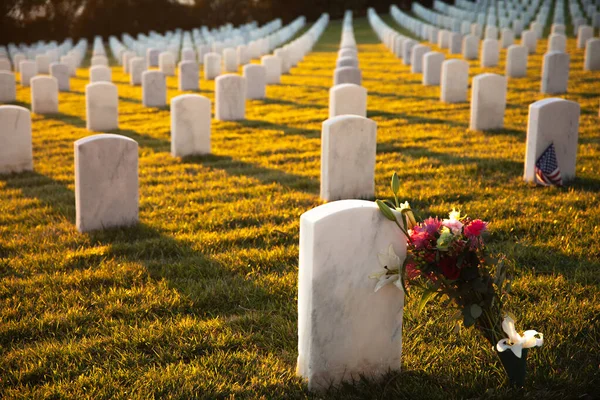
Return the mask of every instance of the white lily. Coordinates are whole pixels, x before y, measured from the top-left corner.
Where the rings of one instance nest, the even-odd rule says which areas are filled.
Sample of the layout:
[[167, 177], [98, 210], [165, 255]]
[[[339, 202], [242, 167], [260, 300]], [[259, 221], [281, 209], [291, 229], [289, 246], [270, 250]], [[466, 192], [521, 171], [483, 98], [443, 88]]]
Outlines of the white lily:
[[502, 323], [502, 327], [504, 331], [508, 336], [508, 338], [503, 339], [498, 342], [496, 347], [499, 352], [502, 352], [509, 349], [519, 358], [521, 358], [523, 349], [535, 347], [541, 347], [543, 344], [543, 334], [533, 330], [525, 331], [522, 336], [517, 333], [514, 325], [515, 321], [511, 317], [506, 315]]
[[401, 290], [403, 290], [402, 283], [400, 279], [400, 268], [401, 266], [400, 259], [395, 253], [392, 245], [390, 244], [387, 253], [382, 253], [378, 254], [379, 263], [384, 268], [368, 277], [372, 279], [378, 279], [378, 282], [374, 290], [376, 292], [383, 287], [389, 284], [393, 284]]

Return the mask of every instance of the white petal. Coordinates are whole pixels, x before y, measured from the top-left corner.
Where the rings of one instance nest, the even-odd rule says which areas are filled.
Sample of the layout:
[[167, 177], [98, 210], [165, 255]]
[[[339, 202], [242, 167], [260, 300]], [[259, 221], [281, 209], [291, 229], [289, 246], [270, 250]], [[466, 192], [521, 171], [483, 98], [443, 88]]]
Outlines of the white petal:
[[522, 356], [522, 347], [523, 349], [522, 343], [515, 343], [511, 348], [512, 352], [519, 358], [523, 357]]
[[504, 331], [508, 336], [511, 342], [516, 343], [520, 342], [522, 340], [521, 336], [517, 333], [514, 325], [514, 321], [510, 316], [506, 316], [503, 321], [502, 323], [502, 327]]
[[380, 264], [382, 267], [389, 266], [388, 263], [389, 265], [388, 255], [384, 253], [379, 253], [378, 255], [378, 259]]
[[523, 347], [526, 348], [537, 347], [541, 347], [543, 344], [543, 334], [538, 332], [534, 330], [527, 330], [529, 331], [525, 331], [523, 336], [524, 338], [524, 342]]
[[388, 258], [391, 265], [387, 265], [389, 269], [399, 269], [400, 267], [400, 260], [398, 256], [396, 254], [393, 248], [392, 244], [391, 243], [388, 249]]
[[369, 276], [370, 279], [380, 279], [383, 275], [387, 274], [388, 270], [384, 269], [381, 269], [376, 272], [370, 275]]
[[512, 346], [508, 345], [508, 339], [501, 339], [497, 344], [496, 349], [500, 352], [502, 352], [508, 349]]
[[404, 292], [404, 289], [402, 285], [402, 281], [401, 279], [397, 279], [394, 284], [395, 286], [403, 292]]
[[385, 275], [387, 276], [382, 276], [378, 282], [374, 290], [374, 292], [376, 292], [383, 287], [397, 280], [399, 276], [397, 275]]

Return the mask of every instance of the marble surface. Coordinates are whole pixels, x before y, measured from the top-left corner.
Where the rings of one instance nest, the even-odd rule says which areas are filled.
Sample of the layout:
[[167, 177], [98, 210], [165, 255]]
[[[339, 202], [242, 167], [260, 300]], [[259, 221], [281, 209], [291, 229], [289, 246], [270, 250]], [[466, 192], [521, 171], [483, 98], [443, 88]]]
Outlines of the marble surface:
[[600, 38], [592, 38], [587, 41], [585, 50], [584, 63], [584, 70], [589, 71], [600, 71]]
[[567, 39], [565, 35], [563, 34], [558, 34], [554, 33], [556, 34], [551, 34], [548, 39], [548, 51], [553, 51], [566, 52], [567, 43]]
[[155, 48], [150, 48], [146, 50], [146, 55], [145, 62], [148, 67], [158, 67], [159, 60], [160, 50]]
[[175, 157], [182, 157], [190, 155], [196, 155], [209, 154], [211, 151], [211, 100], [201, 95], [189, 94], [185, 94], [173, 98], [171, 101], [171, 154]]
[[462, 44], [462, 35], [459, 33], [454, 32], [450, 34], [449, 43], [449, 54], [461, 54]]
[[505, 75], [510, 78], [516, 78], [525, 77], [527, 73], [528, 53], [526, 46], [513, 44], [507, 50], [507, 55], [505, 69]]
[[21, 85], [24, 87], [29, 87], [31, 84], [31, 79], [37, 75], [37, 64], [33, 61], [26, 60], [21, 62], [19, 67], [21, 75]]
[[20, 62], [26, 60], [26, 56], [22, 53], [16, 53], [13, 57], [13, 62], [14, 72], [20, 72]]
[[501, 39], [500, 41], [502, 50], [503, 49], [505, 49], [514, 44], [514, 34], [512, 30], [507, 28], [503, 28], [501, 32]]
[[338, 58], [348, 57], [352, 57], [357, 58], [358, 54], [356, 49], [350, 48], [343, 48], [338, 51]]
[[406, 255], [406, 244], [399, 229], [393, 222], [386, 220], [373, 202], [357, 200], [343, 200], [322, 205], [303, 214], [300, 220], [300, 243], [298, 297], [298, 347], [297, 374], [306, 379], [310, 390], [323, 390], [333, 385], [359, 378], [363, 375], [370, 378], [377, 379], [389, 371], [398, 371], [401, 367], [402, 339], [402, 324], [404, 300], [403, 292], [391, 284], [374, 293], [376, 281], [367, 277], [381, 269], [377, 254], [385, 253], [391, 244], [402, 261]]
[[36, 67], [37, 73], [42, 74], [49, 74], [49, 66], [51, 61], [49, 57], [45, 55], [37, 55], [35, 58]]
[[250, 55], [248, 49], [246, 45], [240, 45], [236, 47], [236, 50], [237, 64], [243, 66], [250, 63], [251, 61]]
[[497, 40], [498, 38], [498, 28], [494, 26], [486, 26], [485, 31], [484, 39], [492, 39]]
[[197, 62], [192, 60], [187, 60], [179, 63], [178, 84], [178, 89], [181, 91], [199, 91], [199, 82], [200, 78], [199, 73], [199, 66]]
[[361, 86], [349, 83], [347, 84], [342, 84], [331, 87], [329, 91], [329, 118], [331, 118], [342, 115], [357, 115], [362, 117], [366, 117], [367, 111], [367, 89]]
[[535, 33], [531, 30], [526, 30], [522, 32], [521, 39], [521, 44], [525, 45], [528, 49], [529, 54], [535, 54], [537, 47], [537, 38]]
[[138, 144], [133, 140], [124, 136], [111, 134], [97, 134], [78, 140], [74, 143], [75, 157], [75, 179], [76, 223], [77, 229], [82, 232], [132, 225], [138, 222], [139, 203], [138, 184]]
[[27, 171], [33, 171], [32, 141], [31, 118], [30, 111], [23, 107], [11, 105], [0, 105], [0, 174]]
[[423, 73], [423, 55], [431, 51], [431, 49], [428, 45], [419, 44], [414, 46], [412, 50], [411, 61], [411, 73]]
[[419, 44], [417, 41], [410, 39], [406, 40], [404, 40], [402, 47], [402, 57], [403, 65], [407, 65], [406, 66], [410, 65], [412, 52], [413, 48], [418, 44]]
[[463, 59], [468, 60], [474, 60], [478, 59], [479, 55], [479, 47], [480, 41], [477, 36], [471, 34], [464, 37], [462, 45], [462, 53]]
[[125, 51], [122, 55], [122, 61], [123, 71], [126, 75], [130, 73], [129, 69], [130, 61], [133, 58], [137, 56], [135, 52], [129, 51]]
[[142, 72], [142, 104], [146, 107], [163, 107], [167, 105], [166, 77], [161, 71], [155, 70]]
[[221, 74], [221, 55], [217, 53], [211, 52], [204, 55], [204, 79], [209, 80], [213, 80]]
[[505, 76], [489, 73], [484, 73], [474, 77], [472, 83], [470, 113], [470, 122], [469, 129], [477, 130], [501, 129], [504, 125], [504, 118], [506, 106], [507, 80]]
[[591, 26], [585, 25], [584, 26], [580, 26], [578, 29], [577, 40], [577, 49], [584, 49], [586, 45], [587, 40], [588, 40], [594, 37], [594, 30]]
[[232, 48], [228, 48], [223, 51], [223, 61], [225, 73], [226, 72], [234, 73], [238, 71], [237, 54], [236, 50]]
[[66, 64], [56, 63], [50, 63], [50, 75], [56, 79], [58, 84], [59, 92], [66, 92], [70, 91], [70, 77], [69, 68]]
[[90, 83], [99, 82], [112, 82], [112, 72], [110, 68], [105, 66], [94, 66], [89, 69]]
[[236, 74], [225, 74], [216, 78], [215, 83], [215, 119], [223, 121], [232, 121], [245, 119], [245, 109], [247, 86], [246, 78]]
[[360, 86], [362, 83], [362, 74], [360, 69], [353, 67], [342, 67], [334, 69], [334, 85], [349, 83], [355, 84]]
[[441, 66], [445, 59], [444, 53], [438, 52], [429, 52], [424, 54], [422, 59], [423, 65], [422, 84], [426, 86], [436, 86], [440, 85], [441, 77]]
[[91, 131], [98, 132], [103, 132], [118, 129], [118, 91], [116, 85], [109, 82], [95, 82], [87, 85], [85, 89], [86, 97], [86, 128]]
[[320, 196], [323, 200], [330, 201], [345, 199], [370, 199], [374, 197], [374, 176], [376, 153], [377, 124], [373, 120], [355, 115], [342, 115], [323, 121], [321, 140], [321, 169]]
[[336, 62], [336, 66], [337, 68], [344, 67], [353, 67], [358, 68], [358, 59], [352, 56], [345, 56], [347, 57], [338, 58]]
[[247, 86], [246, 99], [264, 99], [266, 96], [266, 88], [267, 74], [266, 69], [263, 65], [253, 64], [248, 64], [243, 67], [243, 75], [246, 79]]
[[280, 57], [272, 55], [268, 55], [261, 58], [261, 65], [265, 66], [266, 70], [266, 81], [268, 85], [275, 84], [279, 84], [281, 79], [282, 69], [282, 61]]
[[481, 67], [484, 68], [496, 67], [499, 62], [500, 47], [497, 39], [484, 39], [482, 43], [480, 63]]
[[281, 73], [284, 74], [288, 74], [292, 66], [290, 60], [290, 55], [287, 50], [283, 49], [276, 49], [273, 54], [274, 56], [278, 57], [281, 61]]
[[552, 51], [545, 54], [543, 58], [541, 82], [541, 93], [550, 94], [561, 94], [567, 92], [570, 62], [570, 58], [569, 54], [561, 52]]
[[63, 64], [67, 65], [70, 77], [74, 77], [76, 76], [77, 68], [77, 63], [75, 57], [67, 55], [68, 56], [61, 56], [60, 61], [61, 64]]
[[449, 31], [445, 29], [440, 29], [438, 32], [437, 40], [437, 44], [440, 49], [447, 49], [449, 46]]
[[16, 78], [14, 73], [7, 71], [2, 70], [0, 73], [0, 103], [8, 103], [16, 101]]
[[175, 76], [175, 60], [174, 55], [167, 51], [159, 53], [159, 70], [166, 76]]
[[578, 133], [580, 113], [580, 105], [575, 102], [557, 98], [548, 98], [537, 101], [530, 105], [528, 122], [524, 176], [525, 181], [535, 182], [535, 164], [537, 160], [550, 144], [554, 144], [558, 164], [564, 183], [575, 178], [578, 141]]
[[197, 60], [196, 52], [193, 49], [189, 48], [183, 48], [181, 52], [181, 61], [191, 61], [196, 62]]
[[91, 58], [90, 66], [104, 66], [108, 67], [109, 65], [108, 59], [106, 56], [100, 55], [96, 55]]
[[146, 72], [146, 63], [143, 57], [135, 57], [130, 60], [129, 68], [130, 78], [130, 84], [134, 86], [141, 85], [142, 81], [142, 75], [145, 70]]
[[35, 76], [30, 80], [31, 86], [31, 109], [34, 114], [51, 114], [58, 113], [58, 83], [55, 78], [48, 76]]
[[467, 61], [459, 59], [451, 59], [443, 62], [441, 69], [441, 80], [440, 101], [447, 103], [458, 103], [467, 101], [469, 70], [469, 64]]
[[3, 71], [12, 72], [11, 62], [6, 58], [1, 58], [0, 56], [0, 71]]

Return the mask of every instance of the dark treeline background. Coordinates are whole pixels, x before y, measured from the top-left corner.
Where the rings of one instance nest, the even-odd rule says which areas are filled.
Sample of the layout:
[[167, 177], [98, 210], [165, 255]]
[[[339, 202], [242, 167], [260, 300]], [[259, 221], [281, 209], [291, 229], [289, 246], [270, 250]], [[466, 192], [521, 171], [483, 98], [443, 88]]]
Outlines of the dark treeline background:
[[[281, 18], [284, 24], [303, 14], [310, 21], [316, 20], [321, 13], [328, 12], [333, 19], [341, 18], [346, 9], [353, 10], [356, 16], [364, 16], [368, 7], [374, 7], [379, 13], [388, 13], [390, 4], [394, 4], [403, 9], [409, 9], [412, 0], [251, 0], [184, 0], [159, 0], [0, 0], [0, 43], [30, 43], [39, 40], [54, 40], [61, 41], [70, 36], [76, 40], [83, 37], [90, 39], [97, 34], [106, 37], [126, 32], [134, 36], [138, 33], [146, 33], [152, 30], [159, 32], [180, 28], [188, 30], [202, 26], [216, 27], [229, 22], [237, 25], [256, 20], [260, 25], [276, 18]], [[420, 0], [426, 5], [430, 5], [433, 0]]]

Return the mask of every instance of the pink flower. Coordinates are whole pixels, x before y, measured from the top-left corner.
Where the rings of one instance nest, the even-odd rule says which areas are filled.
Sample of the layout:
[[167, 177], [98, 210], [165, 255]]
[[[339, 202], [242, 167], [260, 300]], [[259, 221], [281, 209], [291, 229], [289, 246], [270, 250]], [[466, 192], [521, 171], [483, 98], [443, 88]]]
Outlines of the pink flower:
[[487, 223], [479, 219], [477, 219], [472, 221], [467, 225], [465, 226], [464, 233], [468, 238], [473, 238], [481, 236], [482, 233], [486, 231], [487, 227]]
[[421, 231], [413, 230], [411, 233], [410, 239], [412, 244], [414, 245], [416, 249], [425, 249], [429, 247], [430, 243], [430, 240], [433, 238], [425, 231]]
[[439, 230], [442, 225], [442, 223], [438, 218], [434, 218], [430, 217], [423, 221], [422, 225], [422, 229], [423, 229], [432, 236], [434, 236], [437, 231]]
[[460, 234], [463, 226], [462, 222], [456, 219], [445, 219], [442, 221], [442, 225], [450, 229], [454, 235]]

